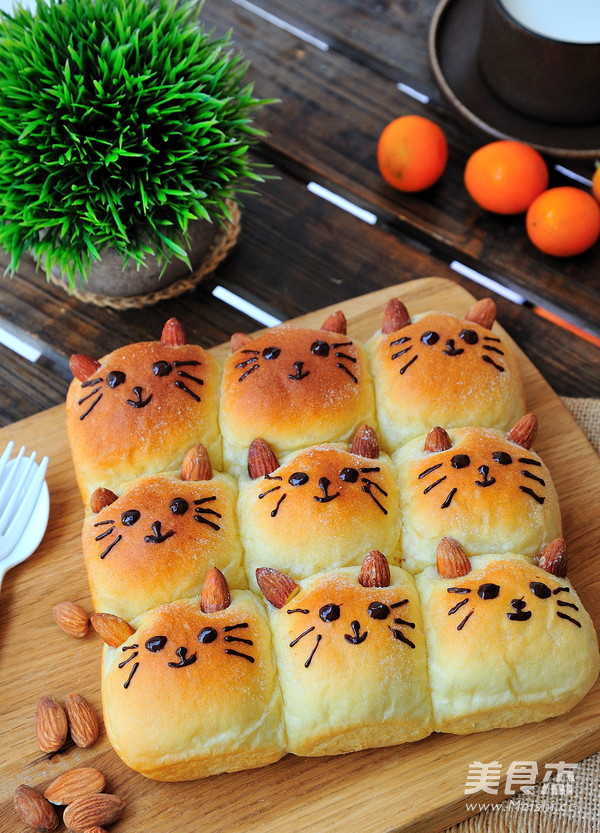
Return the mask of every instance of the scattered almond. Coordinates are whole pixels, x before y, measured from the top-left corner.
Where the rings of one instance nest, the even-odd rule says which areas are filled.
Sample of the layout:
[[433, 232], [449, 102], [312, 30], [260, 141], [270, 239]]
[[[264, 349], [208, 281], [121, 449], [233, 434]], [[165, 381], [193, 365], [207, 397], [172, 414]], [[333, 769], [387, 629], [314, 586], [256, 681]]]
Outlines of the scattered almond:
[[215, 567], [211, 567], [207, 573], [202, 590], [201, 601], [201, 610], [205, 613], [213, 613], [228, 608], [231, 601], [229, 587], [226, 579], [219, 569]]
[[351, 450], [352, 453], [370, 459], [377, 459], [380, 455], [380, 451], [378, 437], [376, 431], [370, 426], [365, 424], [357, 430], [353, 439]]
[[185, 481], [203, 481], [212, 479], [212, 464], [207, 450], [202, 444], [199, 444], [189, 449], [184, 458], [181, 469], [181, 479]]
[[487, 329], [491, 329], [496, 317], [497, 308], [495, 302], [490, 298], [485, 298], [476, 302], [471, 308], [465, 317], [465, 320], [475, 323]]
[[564, 539], [554, 539], [543, 551], [538, 560], [538, 566], [553, 575], [559, 578], [565, 578], [567, 574], [567, 561], [566, 544]]
[[444, 578], [457, 578], [468, 574], [471, 570], [471, 566], [470, 561], [464, 550], [456, 540], [448, 537], [445, 537], [440, 540], [437, 550], [437, 569], [440, 576]]
[[538, 425], [536, 414], [527, 414], [518, 421], [507, 435], [508, 440], [528, 450], [533, 446], [537, 435]]
[[411, 323], [411, 318], [405, 305], [399, 298], [394, 298], [389, 301], [383, 314], [382, 329], [382, 334], [389, 334], [403, 328]]
[[90, 767], [78, 767], [63, 773], [53, 780], [44, 793], [44, 797], [53, 804], [60, 805], [67, 805], [84, 796], [102, 792], [106, 783], [105, 777], [100, 770]]
[[243, 348], [248, 346], [253, 340], [252, 336], [248, 335], [244, 333], [237, 332], [237, 333], [232, 334], [230, 341], [231, 350], [233, 354], [234, 353]]
[[75, 833], [85, 833], [91, 828], [110, 824], [118, 819], [124, 810], [125, 804], [117, 795], [98, 793], [80, 798], [68, 805], [64, 812], [63, 819], [66, 827]]
[[52, 696], [42, 696], [38, 702], [36, 710], [36, 737], [41, 751], [46, 753], [58, 751], [64, 745], [68, 731], [67, 717], [63, 708]]
[[176, 318], [173, 317], [168, 319], [163, 328], [161, 336], [161, 343], [165, 346], [180, 346], [188, 344], [187, 339], [183, 326]]
[[67, 715], [70, 733], [72, 739], [78, 747], [86, 748], [90, 746], [97, 740], [99, 733], [99, 725], [97, 715], [93, 708], [84, 697], [78, 694], [69, 694], [65, 701], [65, 708]]
[[268, 443], [263, 438], [255, 438], [250, 445], [248, 455], [248, 473], [251, 479], [256, 479], [272, 472], [280, 466], [274, 453]]
[[385, 556], [379, 550], [372, 550], [363, 560], [359, 574], [359, 583], [365, 587], [388, 587], [391, 581], [389, 564]]
[[104, 508], [110, 505], [116, 501], [119, 497], [111, 490], [104, 487], [98, 487], [92, 494], [90, 500], [90, 507], [93, 513], [96, 514], [100, 512]]
[[94, 629], [107, 645], [114, 648], [118, 647], [130, 637], [136, 630], [125, 620], [113, 614], [99, 612], [91, 615], [91, 624]]
[[256, 579], [260, 589], [267, 600], [274, 606], [279, 609], [289, 602], [299, 591], [299, 586], [296, 582], [283, 572], [273, 568], [262, 567], [256, 569]]
[[26, 785], [20, 785], [15, 791], [13, 799], [13, 807], [20, 819], [29, 827], [41, 833], [55, 830], [59, 822], [57, 814], [51, 804], [36, 790]]
[[69, 366], [75, 378], [82, 382], [87, 381], [97, 372], [101, 365], [98, 361], [86, 354], [76, 353], [77, 354], [72, 354], [69, 360]]
[[54, 605], [52, 612], [55, 622], [64, 632], [73, 637], [78, 638], [82, 638], [86, 636], [89, 630], [90, 622], [90, 616], [86, 610], [80, 605], [76, 603], [68, 601], [64, 601]]
[[343, 311], [336, 311], [327, 317], [321, 326], [321, 329], [330, 332], [346, 335], [347, 331], [347, 321]]
[[424, 445], [424, 451], [434, 453], [444, 451], [450, 449], [452, 446], [452, 442], [448, 434], [444, 428], [436, 426], [428, 432]]

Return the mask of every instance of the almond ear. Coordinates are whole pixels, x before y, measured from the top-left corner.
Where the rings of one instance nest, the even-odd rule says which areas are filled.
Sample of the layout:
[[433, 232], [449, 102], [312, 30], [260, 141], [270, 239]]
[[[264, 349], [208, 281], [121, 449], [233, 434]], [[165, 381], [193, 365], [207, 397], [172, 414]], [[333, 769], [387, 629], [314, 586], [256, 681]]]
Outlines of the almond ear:
[[185, 481], [203, 481], [212, 479], [212, 466], [209, 454], [205, 446], [201, 444], [197, 445], [189, 449], [184, 458], [181, 468], [181, 479]]
[[257, 438], [250, 444], [248, 455], [248, 473], [251, 479], [256, 479], [260, 477], [271, 473], [279, 467], [279, 463], [269, 444], [263, 438]]
[[180, 346], [188, 344], [187, 339], [183, 326], [176, 318], [173, 317], [168, 319], [163, 328], [161, 336], [161, 343], [165, 346]]
[[291, 578], [283, 572], [273, 568], [262, 567], [256, 569], [255, 573], [257, 582], [260, 589], [267, 600], [274, 606], [279, 609], [289, 602], [299, 591], [299, 585]]
[[346, 335], [347, 333], [347, 321], [345, 316], [342, 311], [337, 311], [328, 316], [328, 317], [321, 326], [321, 329], [330, 332]]
[[201, 610], [205, 613], [214, 613], [228, 608], [231, 602], [230, 590], [226, 579], [222, 572], [216, 567], [211, 567], [207, 573], [202, 590], [201, 601]]
[[444, 578], [457, 578], [468, 574], [471, 570], [471, 563], [465, 551], [457, 541], [449, 537], [445, 537], [440, 540], [437, 550], [437, 570], [440, 576]]
[[244, 333], [238, 332], [232, 335], [230, 340], [231, 352], [234, 353], [243, 348], [248, 346], [254, 339], [249, 335]]
[[100, 612], [91, 614], [90, 619], [92, 626], [106, 644], [114, 648], [118, 647], [130, 637], [136, 631], [128, 622], [120, 617], [113, 614]]
[[497, 310], [496, 303], [490, 298], [485, 298], [476, 302], [467, 313], [465, 320], [475, 323], [487, 329], [491, 329], [495, 320]]
[[527, 414], [516, 423], [507, 435], [507, 439], [528, 450], [533, 446], [537, 435], [538, 427], [538, 421], [535, 414]]
[[86, 354], [78, 353], [70, 355], [69, 365], [74, 377], [83, 382], [87, 381], [97, 372], [101, 365], [97, 360]]
[[567, 563], [566, 544], [564, 539], [556, 539], [544, 549], [536, 565], [549, 573], [559, 578], [565, 578], [567, 574]]
[[411, 323], [411, 318], [405, 305], [399, 298], [394, 298], [389, 301], [383, 314], [382, 329], [382, 334], [389, 334], [403, 328]]
[[424, 451], [436, 453], [450, 449], [452, 446], [452, 442], [449, 435], [444, 428], [437, 426], [429, 431], [425, 440], [424, 447]]
[[380, 455], [380, 448], [377, 433], [371, 426], [366, 424], [358, 428], [354, 436], [351, 448], [351, 453], [370, 459], [377, 459]]
[[100, 512], [104, 508], [110, 505], [116, 501], [118, 497], [112, 490], [102, 487], [98, 487], [92, 494], [90, 498], [90, 507], [93, 513], [96, 514]]
[[379, 550], [372, 550], [364, 559], [361, 566], [358, 579], [360, 584], [365, 587], [388, 587], [391, 581], [389, 564], [385, 556]]

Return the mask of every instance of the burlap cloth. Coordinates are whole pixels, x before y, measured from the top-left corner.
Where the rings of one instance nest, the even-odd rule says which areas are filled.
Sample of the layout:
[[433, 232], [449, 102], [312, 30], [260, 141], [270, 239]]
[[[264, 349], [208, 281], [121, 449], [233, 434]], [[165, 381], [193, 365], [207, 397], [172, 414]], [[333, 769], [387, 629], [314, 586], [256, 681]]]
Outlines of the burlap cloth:
[[[448, 829], [445, 833], [600, 833], [600, 752], [578, 764], [574, 771], [574, 779], [567, 796], [554, 796], [549, 793], [549, 786], [538, 783], [529, 794], [521, 793], [473, 816], [463, 822]], [[596, 450], [600, 455], [600, 399], [562, 398], [564, 402]]]

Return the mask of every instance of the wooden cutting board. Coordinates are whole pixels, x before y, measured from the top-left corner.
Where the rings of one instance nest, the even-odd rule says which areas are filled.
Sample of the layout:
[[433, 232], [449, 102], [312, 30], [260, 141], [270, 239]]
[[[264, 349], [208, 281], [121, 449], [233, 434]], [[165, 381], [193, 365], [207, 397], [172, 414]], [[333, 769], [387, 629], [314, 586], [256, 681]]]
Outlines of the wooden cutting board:
[[[100, 640], [93, 632], [81, 641], [66, 636], [55, 626], [51, 613], [54, 603], [71, 599], [92, 610], [80, 548], [80, 534], [83, 512], [76, 486], [64, 426], [64, 407], [59, 406], [0, 430], [0, 449], [11, 439], [49, 455], [50, 524], [36, 555], [7, 573], [0, 595], [0, 831], [25, 831], [11, 806], [14, 789], [23, 782], [43, 791], [55, 776], [78, 765], [99, 767], [107, 776], [107, 789], [126, 801], [124, 817], [111, 828], [120, 833], [171, 833], [201, 829], [206, 833], [299, 833], [316, 829], [336, 833], [376, 833], [441, 830], [468, 815], [464, 792], [470, 762], [500, 760], [504, 771], [514, 760], [537, 761], [542, 775], [546, 762], [576, 762], [600, 749], [600, 682], [571, 713], [539, 724], [466, 736], [435, 735], [415, 744], [319, 759], [288, 757], [265, 769], [216, 776], [200, 781], [170, 784], [149, 781], [127, 769], [112, 750], [103, 731], [96, 745], [85, 751], [74, 747], [50, 758], [41, 754], [35, 741], [34, 716], [37, 699], [47, 693], [62, 701], [70, 692], [82, 693], [100, 711]], [[600, 461], [563, 404], [519, 349], [530, 411], [538, 413], [540, 429], [536, 447], [554, 476], [561, 504], [570, 565], [569, 576], [598, 627], [600, 623], [600, 580], [597, 549], [600, 538]], [[402, 297], [412, 314], [436, 308], [463, 315], [474, 299], [455, 283], [437, 278], [427, 278], [372, 293], [341, 304], [352, 336], [364, 340], [380, 325], [383, 308], [392, 296]], [[297, 323], [318, 326], [334, 307], [303, 316]], [[213, 350], [220, 358], [228, 354], [227, 344]], [[469, 802], [492, 797], [468, 796]]]

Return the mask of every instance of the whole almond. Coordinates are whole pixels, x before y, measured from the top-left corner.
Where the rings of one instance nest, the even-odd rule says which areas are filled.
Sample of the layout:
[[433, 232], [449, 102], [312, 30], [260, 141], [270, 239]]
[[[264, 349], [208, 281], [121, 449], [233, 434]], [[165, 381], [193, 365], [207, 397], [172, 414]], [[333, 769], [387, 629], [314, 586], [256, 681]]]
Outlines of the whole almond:
[[100, 770], [90, 767], [78, 767], [63, 773], [53, 780], [44, 793], [44, 797], [53, 804], [60, 805], [67, 805], [84, 796], [102, 792], [106, 783], [106, 779]]
[[201, 596], [201, 610], [205, 613], [214, 613], [227, 608], [231, 601], [230, 593], [228, 583], [224, 576], [218, 568], [212, 566], [207, 573], [204, 583]]
[[565, 578], [567, 574], [567, 559], [566, 544], [564, 539], [554, 539], [543, 551], [538, 560], [538, 566], [553, 575], [559, 578]]
[[385, 556], [379, 550], [372, 550], [364, 559], [361, 566], [359, 574], [359, 583], [365, 587], [388, 587], [390, 584], [390, 571], [389, 564]]
[[69, 694], [65, 701], [65, 707], [67, 715], [70, 734], [72, 739], [78, 747], [86, 748], [90, 746], [97, 740], [99, 733], [99, 725], [97, 715], [93, 708], [84, 697], [78, 694]]
[[491, 329], [496, 317], [497, 308], [495, 302], [490, 298], [485, 298], [476, 302], [471, 308], [465, 317], [465, 320], [479, 325], [487, 329]]
[[20, 819], [29, 827], [41, 833], [55, 830], [59, 822], [57, 814], [52, 806], [39, 792], [27, 785], [20, 785], [16, 790], [13, 797], [13, 807]]
[[327, 317], [321, 326], [322, 330], [339, 334], [346, 335], [347, 331], [347, 321], [343, 312], [338, 310]]
[[173, 317], [168, 319], [163, 328], [161, 336], [161, 343], [165, 346], [181, 346], [187, 344], [187, 339], [184, 328], [176, 318]]
[[90, 507], [93, 513], [96, 514], [106, 507], [117, 501], [118, 497], [112, 490], [104, 487], [98, 487], [92, 494], [90, 498]]
[[234, 353], [243, 348], [247, 347], [253, 340], [252, 336], [246, 334], [244, 333], [238, 332], [232, 334], [230, 341], [231, 350], [233, 354]]
[[286, 604], [299, 592], [299, 585], [290, 577], [286, 574], [274, 568], [261, 567], [256, 569], [256, 579], [260, 589], [267, 600], [278, 609], [282, 608]]
[[91, 828], [110, 824], [118, 819], [125, 808], [125, 804], [117, 795], [98, 793], [80, 798], [68, 805], [64, 812], [63, 819], [66, 827], [75, 833], [85, 833]]
[[68, 731], [67, 717], [63, 708], [53, 697], [44, 695], [39, 699], [36, 710], [36, 737], [41, 751], [46, 753], [58, 751], [64, 745]]
[[437, 426], [429, 431], [425, 440], [424, 447], [424, 451], [428, 452], [437, 453], [450, 449], [452, 446], [452, 442], [448, 434], [444, 428]]
[[405, 305], [399, 298], [393, 298], [388, 303], [383, 314], [382, 329], [382, 334], [389, 334], [403, 328], [411, 323], [411, 318]]
[[86, 636], [89, 630], [90, 624], [90, 616], [86, 610], [80, 605], [74, 602], [66, 601], [54, 605], [52, 612], [55, 622], [64, 632], [73, 637], [78, 638], [82, 638]]
[[89, 828], [84, 832], [86, 833], [108, 833], [108, 832], [104, 827], [98, 826], [96, 824], [96, 826]]
[[199, 444], [189, 449], [184, 458], [181, 469], [181, 479], [185, 481], [202, 481], [212, 479], [212, 467], [210, 457], [206, 448], [202, 444]]
[[126, 620], [113, 614], [100, 612], [92, 614], [91, 619], [91, 624], [94, 629], [107, 645], [113, 648], [119, 647], [124, 642], [136, 631]]
[[468, 574], [471, 570], [471, 566], [470, 561], [464, 550], [456, 540], [448, 537], [445, 537], [440, 540], [437, 550], [437, 569], [440, 576], [444, 578], [457, 578]]
[[255, 438], [250, 445], [248, 455], [248, 473], [251, 479], [256, 479], [272, 472], [280, 466], [274, 453], [268, 443], [263, 438]]
[[99, 362], [90, 356], [82, 353], [71, 354], [69, 361], [70, 368], [75, 378], [82, 382], [88, 381], [98, 370], [101, 366]]
[[507, 435], [508, 440], [528, 450], [533, 446], [537, 435], [538, 425], [536, 414], [527, 414], [516, 423]]
[[380, 451], [378, 437], [376, 431], [370, 426], [365, 424], [357, 430], [353, 439], [351, 450], [352, 453], [370, 459], [377, 459], [380, 455]]

